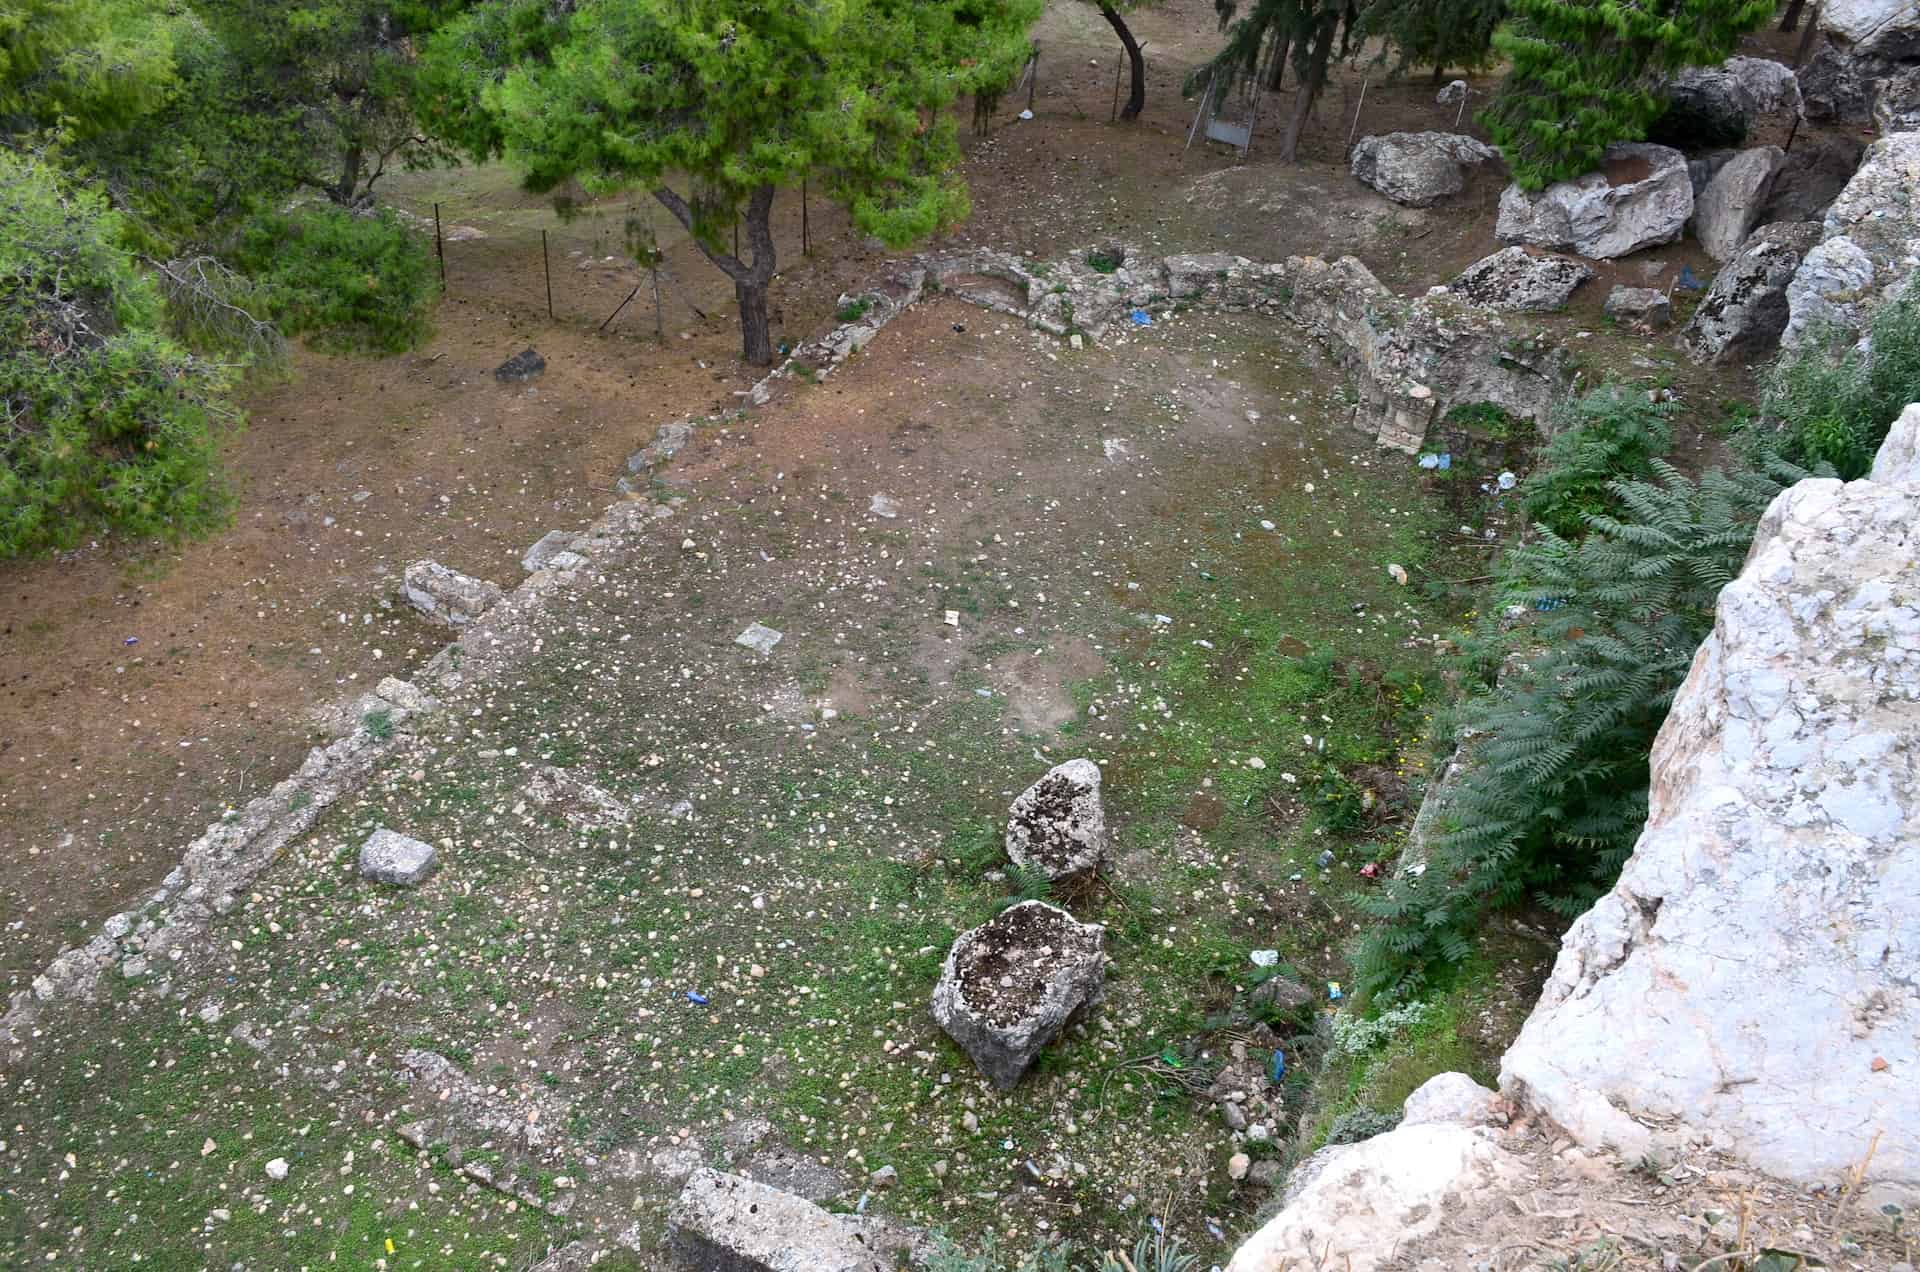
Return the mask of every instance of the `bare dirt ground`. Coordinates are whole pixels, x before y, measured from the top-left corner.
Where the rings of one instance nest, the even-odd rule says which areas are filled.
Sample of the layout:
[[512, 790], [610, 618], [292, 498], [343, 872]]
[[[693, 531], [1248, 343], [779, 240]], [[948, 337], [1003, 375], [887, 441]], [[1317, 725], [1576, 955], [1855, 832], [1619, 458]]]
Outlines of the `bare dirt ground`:
[[[230, 450], [239, 506], [230, 532], [183, 547], [106, 545], [0, 572], [0, 992], [17, 989], [64, 943], [158, 879], [200, 827], [290, 769], [316, 737], [309, 710], [423, 658], [442, 638], [393, 604], [399, 570], [422, 556], [511, 585], [521, 551], [547, 530], [580, 526], [608, 499], [610, 478], [657, 420], [724, 407], [752, 378], [739, 360], [729, 291], [661, 214], [621, 199], [564, 224], [498, 169], [396, 177], [389, 196], [428, 223], [438, 201], [448, 230], [448, 289], [434, 338], [418, 351], [385, 360], [297, 353], [288, 383], [257, 389], [246, 403], [252, 422]], [[1023, 100], [1005, 100], [991, 136], [966, 139], [975, 213], [949, 240], [1047, 253], [1108, 236], [1160, 250], [1230, 250], [1258, 259], [1353, 252], [1402, 291], [1423, 289], [1492, 249], [1492, 182], [1470, 191], [1455, 208], [1401, 210], [1351, 181], [1342, 159], [1357, 110], [1360, 133], [1452, 126], [1424, 77], [1384, 82], [1376, 68], [1342, 68], [1306, 131], [1299, 165], [1271, 164], [1275, 128], [1260, 131], [1249, 163], [1203, 141], [1185, 149], [1194, 104], [1178, 95], [1181, 80], [1217, 46], [1211, 4], [1181, 0], [1133, 15], [1151, 64], [1147, 113], [1130, 127], [1108, 123], [1118, 48], [1093, 6], [1060, 2], [1042, 23], [1034, 122], [1013, 119]], [[813, 254], [799, 256], [801, 210], [791, 191], [778, 204], [777, 239], [788, 265], [775, 291], [777, 318], [795, 341], [830, 325], [836, 294], [870, 278], [884, 263], [817, 197], [808, 203]], [[650, 217], [668, 251], [661, 345], [646, 290], [602, 335], [593, 330], [644, 278], [616, 261], [629, 212]], [[1679, 245], [1603, 272], [1561, 321], [1592, 324], [1612, 274], [1656, 283], [1702, 257]], [[551, 369], [529, 389], [500, 387], [488, 371], [527, 344], [541, 349]], [[557, 321], [546, 318], [539, 229], [549, 228]], [[1711, 381], [1702, 398], [1744, 391], [1738, 374]], [[1277, 125], [1291, 91], [1268, 95], [1262, 116]]]

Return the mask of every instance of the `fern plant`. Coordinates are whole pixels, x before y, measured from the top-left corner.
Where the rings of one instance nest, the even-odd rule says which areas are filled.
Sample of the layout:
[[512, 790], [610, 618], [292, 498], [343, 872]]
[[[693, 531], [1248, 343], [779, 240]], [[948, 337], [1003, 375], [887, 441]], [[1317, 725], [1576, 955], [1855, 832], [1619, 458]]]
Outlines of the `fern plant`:
[[1653, 459], [1670, 449], [1673, 434], [1665, 416], [1670, 408], [1650, 402], [1644, 395], [1621, 385], [1607, 385], [1572, 400], [1555, 412], [1555, 433], [1541, 457], [1541, 467], [1521, 486], [1521, 503], [1529, 519], [1571, 539], [1583, 534], [1587, 516], [1614, 510], [1609, 483], [1651, 475]]
[[1519, 634], [1524, 643], [1495, 687], [1468, 703], [1462, 715], [1476, 738], [1423, 874], [1396, 880], [1362, 902], [1379, 920], [1355, 951], [1356, 983], [1367, 996], [1396, 996], [1414, 990], [1439, 966], [1464, 961], [1483, 913], [1531, 901], [1572, 917], [1611, 885], [1645, 822], [1651, 745], [1697, 648], [1710, 630], [1718, 591], [1739, 571], [1760, 514], [1785, 483], [1805, 474], [1777, 460], [1764, 470], [1707, 473], [1697, 484], [1663, 461], [1654, 460], [1656, 482], [1615, 481], [1608, 487], [1617, 512], [1588, 514], [1588, 537], [1577, 543], [1546, 529], [1537, 543], [1514, 550], [1505, 568], [1506, 599], [1533, 607], [1544, 596], [1556, 603]]

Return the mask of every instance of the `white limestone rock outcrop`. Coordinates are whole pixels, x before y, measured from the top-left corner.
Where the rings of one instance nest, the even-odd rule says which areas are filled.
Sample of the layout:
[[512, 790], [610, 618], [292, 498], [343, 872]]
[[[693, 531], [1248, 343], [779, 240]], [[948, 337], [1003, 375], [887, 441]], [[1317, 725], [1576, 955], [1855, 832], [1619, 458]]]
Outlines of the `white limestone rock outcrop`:
[[1575, 252], [1591, 258], [1615, 258], [1679, 239], [1694, 210], [1693, 187], [1684, 155], [1669, 147], [1647, 143], [1622, 143], [1607, 149], [1602, 169], [1530, 194], [1511, 184], [1501, 197], [1495, 235], [1502, 241]]
[[1687, 68], [1676, 75], [1666, 88], [1668, 100], [1698, 113], [1737, 119], [1744, 123], [1775, 113], [1798, 112], [1803, 104], [1799, 84], [1791, 68], [1769, 58], [1733, 56], [1719, 66]]
[[1464, 190], [1472, 168], [1499, 158], [1497, 150], [1475, 139], [1461, 134], [1441, 132], [1400, 132], [1363, 137], [1354, 148], [1349, 169], [1357, 180], [1397, 203], [1413, 207], [1426, 207]]
[[1909, 408], [1892, 431], [1873, 482], [1803, 481], [1778, 497], [1761, 522], [1746, 568], [1720, 595], [1714, 631], [1698, 653], [1654, 746], [1648, 824], [1615, 888], [1570, 929], [1540, 1002], [1502, 1063], [1502, 1091], [1552, 1118], [1587, 1147], [1611, 1146], [1630, 1158], [1673, 1137], [1708, 1141], [1774, 1176], [1804, 1184], [1837, 1184], [1879, 1138], [1866, 1179], [1920, 1185], [1920, 463], [1920, 409]]
[[1526, 1176], [1522, 1163], [1499, 1144], [1499, 1131], [1487, 1125], [1494, 1096], [1461, 1074], [1442, 1074], [1407, 1098], [1403, 1123], [1394, 1130], [1351, 1145], [1322, 1150], [1302, 1164], [1288, 1184], [1284, 1208], [1236, 1251], [1226, 1272], [1277, 1272], [1318, 1267], [1367, 1272], [1383, 1266], [1444, 1223], [1449, 1207], [1483, 1190], [1511, 1187]]

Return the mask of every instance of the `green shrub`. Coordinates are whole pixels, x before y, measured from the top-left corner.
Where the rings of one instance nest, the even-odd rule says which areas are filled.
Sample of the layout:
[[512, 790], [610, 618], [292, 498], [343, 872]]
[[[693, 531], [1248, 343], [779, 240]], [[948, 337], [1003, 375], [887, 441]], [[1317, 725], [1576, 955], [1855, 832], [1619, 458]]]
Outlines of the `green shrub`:
[[1330, 1146], [1357, 1143], [1391, 1131], [1399, 1125], [1402, 1119], [1401, 1114], [1382, 1111], [1363, 1106], [1340, 1115], [1332, 1122], [1326, 1134], [1325, 1145]]
[[231, 370], [192, 355], [164, 334], [160, 296], [119, 242], [120, 223], [95, 191], [69, 188], [39, 160], [0, 150], [0, 558], [70, 547], [89, 535], [106, 532], [175, 538], [223, 525], [231, 503], [220, 472], [218, 438], [222, 425], [238, 420], [223, 401]]
[[1648, 401], [1643, 393], [1618, 385], [1605, 385], [1567, 403], [1556, 412], [1555, 434], [1542, 455], [1540, 466], [1521, 487], [1521, 504], [1530, 521], [1543, 525], [1563, 538], [1574, 539], [1584, 534], [1588, 517], [1613, 510], [1618, 506], [1611, 488], [1615, 481], [1643, 479], [1652, 474], [1654, 461], [1671, 447], [1672, 435], [1665, 408]]
[[1653, 461], [1658, 484], [1618, 480], [1609, 488], [1619, 512], [1592, 515], [1587, 537], [1576, 544], [1546, 529], [1541, 542], [1514, 550], [1507, 562], [1503, 601], [1538, 608], [1543, 597], [1552, 604], [1517, 635], [1522, 656], [1489, 691], [1466, 703], [1461, 716], [1476, 735], [1447, 816], [1430, 844], [1426, 871], [1396, 879], [1361, 902], [1379, 920], [1355, 950], [1356, 980], [1362, 995], [1403, 995], [1425, 984], [1436, 968], [1465, 961], [1484, 912], [1531, 901], [1571, 918], [1613, 883], [1645, 820], [1651, 744], [1711, 622], [1715, 598], [1744, 562], [1759, 515], [1785, 482], [1805, 474], [1779, 465], [1769, 472], [1708, 473], [1696, 484], [1663, 462]]
[[851, 323], [857, 321], [867, 313], [871, 305], [871, 301], [865, 297], [850, 300], [841, 305], [836, 312], [836, 319], [843, 323]]
[[290, 214], [270, 213], [254, 217], [240, 231], [234, 252], [235, 264], [256, 279], [276, 321], [291, 334], [305, 334], [329, 349], [399, 353], [422, 342], [430, 332], [430, 315], [439, 292], [434, 261], [423, 239], [406, 227], [390, 209], [368, 217], [327, 205], [309, 204]]
[[1907, 404], [1920, 399], [1920, 282], [1910, 282], [1901, 296], [1879, 309], [1869, 325], [1870, 355], [1850, 344], [1839, 351], [1818, 340], [1780, 357], [1771, 376], [1763, 413], [1772, 430], [1759, 435], [1760, 442], [1791, 462], [1811, 468], [1830, 466], [1840, 478], [1851, 480], [1866, 475], [1891, 423]]

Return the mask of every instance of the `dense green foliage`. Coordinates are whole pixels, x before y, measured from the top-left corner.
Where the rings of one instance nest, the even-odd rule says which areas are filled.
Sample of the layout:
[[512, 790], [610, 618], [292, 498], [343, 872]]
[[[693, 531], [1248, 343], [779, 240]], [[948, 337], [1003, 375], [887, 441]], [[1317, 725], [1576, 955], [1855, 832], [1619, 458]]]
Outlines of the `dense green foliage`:
[[88, 136], [127, 125], [158, 108], [175, 89], [173, 46], [184, 25], [177, 12], [145, 0], [0, 0], [0, 135], [51, 129], [70, 136]]
[[1715, 64], [1732, 54], [1741, 35], [1755, 29], [1773, 14], [1772, 0], [1511, 0], [1511, 19], [1494, 34], [1494, 46], [1513, 68], [1489, 106], [1477, 116], [1501, 151], [1517, 183], [1534, 190], [1597, 169], [1609, 144], [1642, 138], [1664, 105], [1653, 89], [1660, 76], [1689, 66]]
[[261, 214], [242, 227], [234, 252], [236, 263], [254, 277], [274, 320], [290, 334], [306, 334], [325, 348], [402, 352], [426, 338], [439, 288], [433, 258], [421, 236], [406, 227], [390, 209], [369, 217], [327, 205], [308, 205], [291, 214]]
[[1877, 310], [1868, 327], [1870, 355], [1851, 342], [1838, 350], [1819, 340], [1781, 356], [1771, 377], [1765, 407], [1769, 431], [1762, 439], [1788, 459], [1809, 467], [1830, 465], [1840, 477], [1851, 480], [1865, 475], [1891, 424], [1907, 404], [1920, 399], [1920, 283], [1910, 283], [1901, 296]]
[[[963, 95], [1005, 87], [1027, 57], [1026, 31], [1040, 12], [1040, 0], [966, 0], [929, 6], [865, 0], [798, 6], [773, 0], [585, 0], [576, 8], [496, 0], [454, 23], [430, 46], [424, 78], [431, 119], [447, 138], [475, 154], [501, 153], [525, 170], [528, 188], [542, 192], [576, 179], [591, 193], [645, 187], [687, 228], [705, 255], [734, 281], [748, 362], [771, 361], [765, 294], [776, 264], [769, 218], [775, 190], [807, 181], [847, 207], [858, 230], [899, 246], [953, 224], [968, 211], [954, 121], [946, 108]], [[737, 225], [750, 251], [736, 254], [725, 245]]]
[[[1696, 482], [1654, 459], [1652, 481], [1617, 479], [1607, 490], [1615, 510], [1586, 514], [1587, 535], [1577, 542], [1543, 527], [1539, 541], [1515, 549], [1505, 562], [1498, 602], [1529, 615], [1510, 632], [1490, 628], [1472, 657], [1484, 681], [1454, 719], [1463, 768], [1451, 790], [1423, 872], [1403, 874], [1365, 903], [1378, 921], [1356, 950], [1356, 982], [1369, 996], [1408, 992], [1440, 966], [1463, 962], [1485, 912], [1531, 902], [1573, 916], [1614, 881], [1644, 822], [1651, 745], [1697, 648], [1711, 628], [1714, 601], [1744, 561], [1758, 516], [1794, 471], [1775, 463], [1769, 471], [1709, 472]], [[1631, 432], [1596, 407], [1574, 432]], [[1568, 444], [1574, 454], [1605, 455], [1612, 443]]]
[[1360, 27], [1365, 36], [1382, 38], [1392, 50], [1400, 69], [1420, 66], [1431, 67], [1437, 80], [1447, 68], [1482, 69], [1491, 59], [1493, 34], [1508, 13], [1507, 0], [1373, 0], [1362, 17]]
[[227, 372], [189, 354], [165, 334], [158, 292], [117, 240], [119, 227], [98, 193], [68, 189], [43, 162], [0, 151], [0, 557], [74, 546], [88, 535], [109, 531], [174, 537], [220, 524], [228, 505], [219, 476], [217, 444]]
[[1530, 522], [1542, 524], [1569, 540], [1584, 533], [1589, 516], [1614, 511], [1619, 505], [1611, 485], [1618, 480], [1646, 478], [1653, 473], [1653, 462], [1671, 448], [1672, 436], [1665, 410], [1634, 390], [1612, 384], [1570, 401], [1556, 412], [1553, 438], [1543, 452], [1539, 466], [1521, 487], [1521, 504]]

